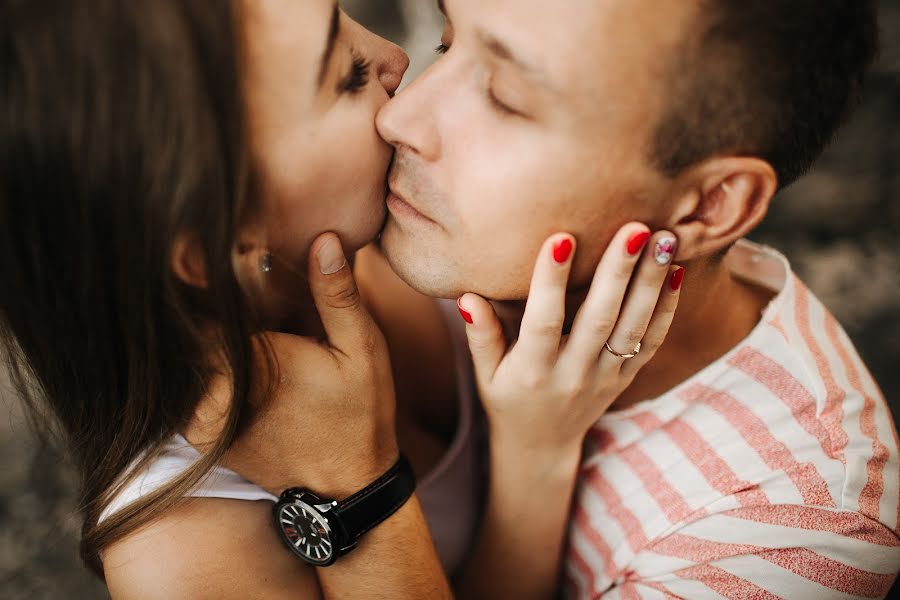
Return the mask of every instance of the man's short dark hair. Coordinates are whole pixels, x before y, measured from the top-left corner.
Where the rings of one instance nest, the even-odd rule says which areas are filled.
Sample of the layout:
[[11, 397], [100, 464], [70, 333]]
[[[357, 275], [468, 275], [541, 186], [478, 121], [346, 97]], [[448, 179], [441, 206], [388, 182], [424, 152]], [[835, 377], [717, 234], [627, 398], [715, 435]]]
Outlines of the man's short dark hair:
[[865, 75], [879, 51], [876, 0], [701, 0], [697, 33], [687, 32], [684, 51], [678, 53], [670, 72], [671, 101], [653, 140], [653, 161], [671, 177], [704, 160], [719, 155], [754, 155], [771, 163], [783, 188], [803, 175], [824, 150], [859, 99]]

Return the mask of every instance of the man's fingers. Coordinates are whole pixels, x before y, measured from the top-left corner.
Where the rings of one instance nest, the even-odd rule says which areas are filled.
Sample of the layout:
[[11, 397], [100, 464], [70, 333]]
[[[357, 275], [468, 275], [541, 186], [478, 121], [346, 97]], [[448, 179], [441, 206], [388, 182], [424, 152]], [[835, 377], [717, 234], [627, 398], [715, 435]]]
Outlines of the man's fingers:
[[363, 304], [351, 270], [342, 248], [339, 238], [333, 233], [325, 233], [318, 238], [310, 248], [309, 275], [311, 292], [330, 345], [346, 355], [353, 355], [360, 352], [371, 353], [378, 342], [383, 339], [377, 327]]
[[461, 316], [468, 323], [466, 328], [469, 348], [472, 355], [476, 376], [480, 382], [486, 383], [491, 381], [507, 350], [506, 340], [500, 323], [490, 303], [481, 297], [471, 293], [465, 295], [459, 299], [458, 304]]
[[575, 250], [575, 241], [573, 236], [562, 234], [553, 236], [546, 241], [537, 259], [530, 290], [515, 351], [522, 363], [538, 367], [551, 365], [556, 359], [560, 344], [565, 317], [565, 306], [567, 287]]
[[644, 224], [631, 223], [622, 227], [610, 243], [598, 266], [587, 298], [577, 314], [561, 360], [567, 372], [574, 377], [579, 377], [595, 368], [600, 354], [613, 331], [621, 313], [624, 299], [636, 266], [650, 238], [650, 232]]

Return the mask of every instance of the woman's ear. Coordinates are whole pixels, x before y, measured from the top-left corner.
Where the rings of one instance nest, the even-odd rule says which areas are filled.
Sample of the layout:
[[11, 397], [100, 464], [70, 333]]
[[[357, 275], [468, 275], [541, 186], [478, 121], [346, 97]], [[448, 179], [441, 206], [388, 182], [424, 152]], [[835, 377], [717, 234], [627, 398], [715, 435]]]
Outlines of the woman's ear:
[[174, 243], [171, 256], [171, 267], [173, 272], [182, 282], [191, 287], [206, 289], [209, 283], [202, 245], [196, 232], [184, 232], [179, 234]]
[[765, 216], [778, 187], [777, 175], [767, 162], [753, 158], [716, 158], [701, 164], [685, 173], [674, 188], [682, 190], [674, 204], [676, 208], [667, 225], [679, 239], [679, 260], [689, 260], [710, 255], [727, 248], [753, 230]]

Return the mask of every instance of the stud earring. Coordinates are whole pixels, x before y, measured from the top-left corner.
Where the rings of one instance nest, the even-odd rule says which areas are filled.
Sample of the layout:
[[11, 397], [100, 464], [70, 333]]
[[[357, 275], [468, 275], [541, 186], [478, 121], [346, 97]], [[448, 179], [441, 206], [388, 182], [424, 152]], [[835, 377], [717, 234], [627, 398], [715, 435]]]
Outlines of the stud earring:
[[260, 270], [264, 273], [270, 273], [273, 269], [273, 258], [272, 254], [267, 252], [260, 257], [259, 266]]

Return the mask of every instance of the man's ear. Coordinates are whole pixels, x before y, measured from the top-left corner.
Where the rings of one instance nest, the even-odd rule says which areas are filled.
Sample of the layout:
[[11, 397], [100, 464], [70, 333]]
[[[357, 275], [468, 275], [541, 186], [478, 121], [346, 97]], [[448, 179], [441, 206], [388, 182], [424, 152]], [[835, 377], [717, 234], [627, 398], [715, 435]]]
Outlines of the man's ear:
[[689, 260], [710, 255], [730, 246], [753, 230], [765, 216], [778, 187], [777, 175], [771, 165], [758, 158], [715, 158], [696, 166], [680, 176], [674, 188], [679, 190], [674, 204], [676, 208], [667, 226], [679, 239], [678, 260]]
[[171, 256], [171, 267], [173, 272], [182, 282], [191, 287], [204, 289], [208, 288], [208, 277], [202, 245], [198, 233], [193, 232], [183, 232], [178, 235], [173, 245]]

